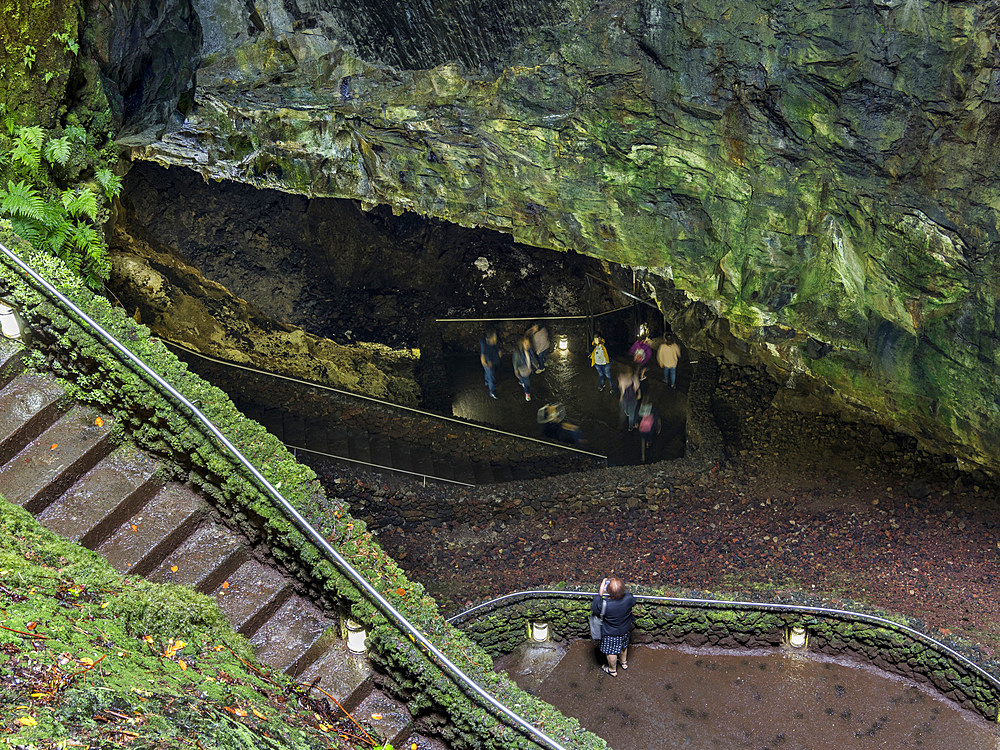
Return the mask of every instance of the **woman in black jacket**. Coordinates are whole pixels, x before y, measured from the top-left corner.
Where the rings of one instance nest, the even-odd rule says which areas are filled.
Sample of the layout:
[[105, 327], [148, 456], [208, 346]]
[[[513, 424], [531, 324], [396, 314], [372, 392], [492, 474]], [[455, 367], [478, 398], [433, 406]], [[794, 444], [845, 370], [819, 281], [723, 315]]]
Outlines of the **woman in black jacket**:
[[599, 593], [594, 596], [592, 603], [592, 612], [596, 615], [600, 616], [603, 602], [607, 603], [604, 614], [601, 631], [600, 650], [607, 658], [607, 665], [602, 666], [602, 670], [613, 677], [617, 677], [617, 667], [620, 653], [620, 665], [623, 670], [628, 670], [627, 655], [633, 621], [632, 609], [634, 605], [634, 596], [625, 590], [624, 582], [620, 578], [612, 577], [603, 579]]

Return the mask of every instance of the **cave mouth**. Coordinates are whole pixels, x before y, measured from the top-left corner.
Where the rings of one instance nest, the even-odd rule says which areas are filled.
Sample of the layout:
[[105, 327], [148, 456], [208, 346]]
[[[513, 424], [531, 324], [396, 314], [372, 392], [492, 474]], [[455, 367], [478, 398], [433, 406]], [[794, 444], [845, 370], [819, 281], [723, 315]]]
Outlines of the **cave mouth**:
[[[568, 422], [581, 426], [585, 447], [608, 456], [613, 466], [680, 457], [684, 452], [686, 385], [691, 377], [686, 361], [680, 365], [676, 390], [669, 387], [654, 362], [648, 386], [664, 428], [651, 446], [629, 434], [614, 388], [601, 389], [589, 356], [594, 333], [604, 337], [617, 374], [629, 367], [628, 351], [641, 327], [653, 338], [663, 333], [664, 319], [653, 301], [642, 303], [629, 295], [637, 289], [632, 271], [585, 256], [524, 246], [498, 232], [464, 227], [407, 213], [397, 217], [385, 206], [363, 213], [352, 200], [316, 199], [229, 182], [206, 182], [196, 172], [137, 162], [127, 176], [111, 252], [127, 256], [130, 242], [140, 237], [163, 257], [194, 268], [205, 278], [198, 294], [215, 294], [213, 282], [260, 311], [277, 327], [294, 326], [324, 339], [359, 348], [373, 342], [395, 349], [410, 347], [420, 350], [415, 373], [423, 408], [529, 436], [573, 442], [574, 434], [540, 423], [539, 408], [558, 403]], [[514, 345], [534, 321], [547, 328], [553, 350], [545, 371], [532, 375], [530, 401], [514, 375], [510, 357]], [[479, 341], [490, 327], [499, 332], [503, 355], [498, 370], [497, 401], [490, 401], [479, 358]], [[155, 301], [138, 299], [113, 276], [110, 290], [145, 320]], [[214, 377], [211, 381], [233, 395], [232, 388]], [[172, 341], [171, 331], [157, 329], [157, 335]]]

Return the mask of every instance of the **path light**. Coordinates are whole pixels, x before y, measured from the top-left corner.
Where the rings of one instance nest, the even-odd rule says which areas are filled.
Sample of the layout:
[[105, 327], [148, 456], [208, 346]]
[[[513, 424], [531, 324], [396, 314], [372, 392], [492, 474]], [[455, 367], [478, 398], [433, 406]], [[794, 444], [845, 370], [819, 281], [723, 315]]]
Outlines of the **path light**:
[[568, 351], [568, 338], [565, 336], [560, 336], [558, 343], [558, 347], [560, 351], [564, 352]]
[[0, 303], [0, 331], [4, 337], [15, 339], [20, 339], [22, 332], [20, 324], [12, 308], [5, 304]]
[[649, 331], [647, 324], [643, 323], [639, 325], [638, 334], [639, 338], [643, 338], [648, 335]]
[[542, 622], [531, 622], [531, 639], [537, 642], [543, 642], [548, 639], [549, 629], [548, 623]]
[[345, 627], [347, 631], [347, 640], [348, 650], [359, 655], [366, 652], [366, 644], [367, 632], [361, 624], [351, 619], [347, 619], [345, 623]]
[[806, 647], [808, 642], [808, 636], [805, 628], [801, 626], [793, 626], [789, 631], [787, 642], [792, 648], [801, 649]]

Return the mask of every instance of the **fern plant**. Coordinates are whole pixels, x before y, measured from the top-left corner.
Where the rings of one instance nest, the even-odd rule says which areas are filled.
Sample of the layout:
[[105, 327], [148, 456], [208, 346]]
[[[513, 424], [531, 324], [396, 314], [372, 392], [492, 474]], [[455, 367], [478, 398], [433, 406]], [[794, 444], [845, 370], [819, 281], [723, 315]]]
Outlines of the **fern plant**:
[[[38, 126], [18, 127], [8, 123], [8, 137], [0, 134], [0, 174], [7, 178], [5, 187], [0, 186], [0, 218], [8, 218], [15, 232], [33, 244], [59, 257], [91, 286], [97, 287], [108, 275], [107, 247], [98, 223], [107, 217], [106, 204], [120, 193], [121, 180], [105, 166], [97, 166], [105, 160], [87, 141], [87, 131], [77, 126], [69, 126], [59, 135], [51, 135]], [[57, 185], [59, 169], [72, 163], [92, 166], [97, 186], [81, 185], [60, 189]]]

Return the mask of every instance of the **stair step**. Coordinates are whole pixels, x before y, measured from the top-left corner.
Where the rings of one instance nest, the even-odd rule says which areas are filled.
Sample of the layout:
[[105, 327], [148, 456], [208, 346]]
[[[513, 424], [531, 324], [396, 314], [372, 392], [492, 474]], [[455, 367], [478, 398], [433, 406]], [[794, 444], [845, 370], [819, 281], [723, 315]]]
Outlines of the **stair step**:
[[110, 418], [105, 418], [102, 427], [95, 424], [98, 413], [88, 407], [75, 406], [19, 452], [0, 473], [0, 494], [32, 513], [38, 513], [63, 493], [110, 452]]
[[334, 697], [346, 710], [351, 711], [371, 689], [369, 679], [372, 674], [372, 669], [369, 661], [365, 655], [352, 653], [347, 648], [346, 642], [338, 639], [332, 642], [326, 651], [296, 676], [296, 680], [303, 684], [315, 684]]
[[16, 342], [0, 337], [0, 385], [6, 384], [23, 370], [24, 364], [22, 356], [23, 352], [23, 346]]
[[379, 733], [382, 739], [396, 747], [402, 747], [397, 743], [401, 737], [406, 737], [413, 733], [413, 724], [412, 717], [405, 705], [378, 691], [374, 691], [363, 699], [357, 708], [353, 712], [356, 718], [370, 723]]
[[191, 535], [208, 510], [208, 506], [198, 495], [188, 488], [177, 484], [171, 484], [160, 490], [149, 503], [131, 518], [125, 521], [98, 550], [117, 571], [138, 575], [146, 575], [157, 567], [167, 555]]
[[0, 465], [5, 464], [54, 422], [67, 408], [64, 391], [51, 379], [31, 373], [25, 373], [17, 376], [0, 391]]
[[214, 594], [221, 610], [227, 617], [235, 630], [244, 635], [252, 635], [281, 606], [291, 593], [288, 580], [276, 570], [264, 565], [255, 559], [250, 559], [245, 562], [215, 588]]
[[64, 494], [55, 500], [38, 515], [38, 520], [51, 531], [73, 542], [78, 542], [91, 549], [102, 543], [126, 520], [135, 514], [162, 486], [152, 478], [160, 464], [133, 447], [121, 446], [97, 464]]
[[334, 623], [320, 611], [315, 605], [299, 596], [291, 596], [249, 640], [255, 646], [257, 659], [277, 671], [292, 672], [300, 661], [308, 658], [308, 652], [330, 627]]
[[235, 555], [240, 554], [245, 547], [243, 539], [221, 524], [211, 523], [202, 526], [178, 548], [170, 553], [156, 570], [149, 575], [150, 580], [163, 583], [176, 583], [204, 591], [210, 578]]

